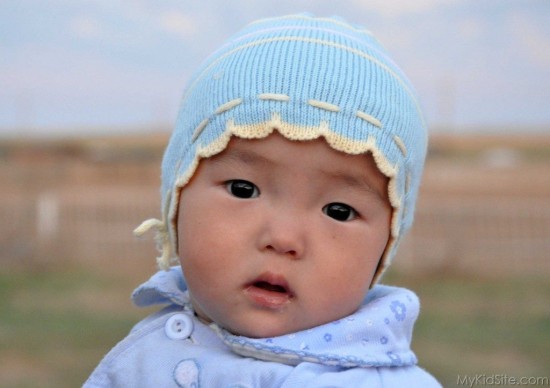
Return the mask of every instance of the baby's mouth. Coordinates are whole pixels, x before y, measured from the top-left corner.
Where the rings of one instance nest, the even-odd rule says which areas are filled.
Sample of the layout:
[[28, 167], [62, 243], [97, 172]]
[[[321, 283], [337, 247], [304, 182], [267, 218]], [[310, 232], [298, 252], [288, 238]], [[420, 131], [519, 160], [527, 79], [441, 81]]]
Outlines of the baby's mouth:
[[283, 286], [275, 284], [272, 284], [268, 282], [264, 281], [260, 281], [253, 283], [252, 286], [257, 288], [262, 289], [273, 292], [282, 293], [287, 293], [287, 289]]
[[245, 294], [252, 300], [252, 302], [256, 305], [263, 308], [273, 309], [277, 309], [282, 307], [289, 303], [294, 297], [294, 295], [284, 277], [267, 273], [262, 275], [244, 287]]

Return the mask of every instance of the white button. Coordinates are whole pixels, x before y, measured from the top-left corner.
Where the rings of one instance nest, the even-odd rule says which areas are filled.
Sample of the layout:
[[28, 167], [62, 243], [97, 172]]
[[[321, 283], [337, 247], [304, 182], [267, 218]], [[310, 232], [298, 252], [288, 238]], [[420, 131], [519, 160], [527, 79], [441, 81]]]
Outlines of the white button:
[[168, 319], [165, 325], [165, 333], [168, 338], [176, 340], [188, 338], [191, 334], [193, 330], [193, 323], [192, 319], [188, 315], [179, 313], [175, 314]]

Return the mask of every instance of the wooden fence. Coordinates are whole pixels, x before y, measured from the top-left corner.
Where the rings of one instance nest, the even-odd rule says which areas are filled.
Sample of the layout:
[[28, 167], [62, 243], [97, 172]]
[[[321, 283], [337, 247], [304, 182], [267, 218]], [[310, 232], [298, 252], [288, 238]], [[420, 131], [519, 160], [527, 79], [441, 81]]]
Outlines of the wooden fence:
[[[157, 190], [142, 187], [81, 189], [69, 192], [47, 191], [30, 198], [8, 197], [0, 204], [0, 247], [2, 266], [17, 264], [29, 266], [73, 262], [91, 265], [111, 265], [153, 264], [157, 253], [151, 236], [137, 240], [131, 232], [142, 220], [152, 217], [159, 217], [159, 200]], [[550, 206], [545, 199], [489, 198], [468, 200], [438, 199], [423, 200], [418, 204], [414, 227], [403, 243], [395, 260], [395, 266], [402, 271], [457, 271], [480, 272], [484, 274], [524, 273], [550, 273]]]

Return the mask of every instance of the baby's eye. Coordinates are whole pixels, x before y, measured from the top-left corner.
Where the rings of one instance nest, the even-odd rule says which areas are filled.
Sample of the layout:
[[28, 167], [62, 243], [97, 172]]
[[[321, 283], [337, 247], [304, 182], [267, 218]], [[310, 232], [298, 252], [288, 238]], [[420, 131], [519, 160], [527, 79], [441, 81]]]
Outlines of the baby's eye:
[[322, 208], [324, 214], [338, 221], [348, 221], [352, 220], [357, 217], [357, 213], [351, 206], [341, 203], [331, 203]]
[[246, 199], [259, 197], [260, 193], [258, 187], [252, 183], [244, 180], [230, 180], [225, 183], [227, 189], [232, 195], [236, 197]]

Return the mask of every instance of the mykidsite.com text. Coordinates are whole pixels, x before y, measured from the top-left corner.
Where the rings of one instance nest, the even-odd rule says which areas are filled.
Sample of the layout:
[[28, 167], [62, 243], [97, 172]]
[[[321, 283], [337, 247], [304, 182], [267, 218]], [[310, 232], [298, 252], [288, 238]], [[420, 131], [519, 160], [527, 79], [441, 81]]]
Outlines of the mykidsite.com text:
[[550, 378], [546, 376], [537, 377], [533, 376], [525, 376], [521, 377], [504, 374], [478, 374], [474, 375], [457, 375], [457, 386], [466, 386], [471, 388], [477, 386], [511, 386], [515, 385], [522, 386], [550, 386]]

